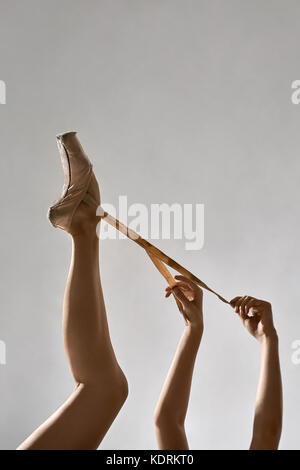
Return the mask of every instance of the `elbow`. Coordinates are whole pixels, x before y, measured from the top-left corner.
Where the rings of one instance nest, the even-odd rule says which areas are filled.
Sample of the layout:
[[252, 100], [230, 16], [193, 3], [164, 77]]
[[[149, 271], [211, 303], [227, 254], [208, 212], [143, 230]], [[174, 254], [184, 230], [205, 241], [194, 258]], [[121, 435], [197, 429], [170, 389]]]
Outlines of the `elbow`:
[[165, 427], [167, 422], [168, 422], [168, 413], [167, 413], [163, 410], [160, 408], [158, 409], [156, 409], [154, 415], [154, 422], [155, 428], [159, 428], [158, 429]]
[[173, 428], [172, 429], [178, 428], [176, 429], [180, 430], [184, 430], [184, 425], [185, 417], [182, 417], [178, 415], [172, 410], [165, 408], [157, 408], [154, 414], [154, 424], [156, 429], [161, 430]]
[[160, 429], [165, 428], [167, 423], [168, 423], [168, 416], [160, 411], [155, 411], [154, 416], [154, 424], [156, 429]]

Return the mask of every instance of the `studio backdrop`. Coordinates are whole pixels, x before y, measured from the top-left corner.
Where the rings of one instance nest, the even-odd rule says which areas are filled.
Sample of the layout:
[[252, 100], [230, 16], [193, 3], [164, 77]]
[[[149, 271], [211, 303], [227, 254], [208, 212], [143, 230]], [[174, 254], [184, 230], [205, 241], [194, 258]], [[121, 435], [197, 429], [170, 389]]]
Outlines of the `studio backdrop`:
[[[0, 0], [0, 189], [1, 195], [0, 294], [1, 306], [0, 327], [1, 353], [0, 376], [0, 449], [14, 449], [67, 399], [74, 387], [63, 348], [61, 328], [62, 302], [71, 253], [70, 237], [48, 224], [47, 209], [60, 193], [64, 181], [54, 136], [65, 131], [77, 131], [99, 180], [103, 205], [114, 211], [117, 216], [228, 299], [246, 294], [271, 301], [279, 339], [284, 395], [284, 421], [280, 449], [299, 449], [300, 389], [299, 253], [300, 99], [300, 71], [297, 49], [300, 39], [300, 3], [296, 0], [152, 0]], [[157, 400], [185, 324], [172, 298], [164, 299], [166, 283], [140, 247], [106, 228], [100, 247], [100, 267], [112, 343], [129, 385], [129, 397], [101, 445], [100, 449], [155, 449], [153, 415]], [[231, 307], [219, 301], [214, 295], [204, 292], [204, 334], [196, 364], [186, 427], [191, 449], [244, 449], [249, 447], [260, 364], [259, 347], [241, 326]], [[182, 211], [179, 221], [176, 207]]]

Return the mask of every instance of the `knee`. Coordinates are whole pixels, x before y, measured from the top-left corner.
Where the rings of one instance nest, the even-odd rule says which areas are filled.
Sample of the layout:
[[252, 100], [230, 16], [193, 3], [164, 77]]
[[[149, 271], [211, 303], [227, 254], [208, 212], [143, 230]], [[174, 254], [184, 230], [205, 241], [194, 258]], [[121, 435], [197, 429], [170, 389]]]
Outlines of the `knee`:
[[107, 393], [108, 399], [111, 404], [116, 410], [120, 410], [128, 397], [129, 391], [128, 383], [125, 375], [121, 369], [117, 374], [112, 377], [108, 379], [107, 386], [108, 384]]
[[117, 405], [121, 408], [125, 402], [128, 396], [129, 392], [128, 382], [126, 377], [124, 373], [121, 371], [120, 375], [118, 376], [113, 385], [115, 392], [114, 394], [116, 399]]
[[101, 413], [103, 410], [103, 403], [106, 403], [107, 409], [116, 414], [122, 407], [128, 396], [128, 383], [125, 375], [121, 369], [108, 374], [94, 375], [93, 380], [88, 381], [83, 384], [84, 389], [88, 395], [90, 403], [92, 402], [97, 410], [99, 406]]
[[183, 428], [184, 426], [184, 420], [185, 422], [184, 416], [180, 416], [175, 410], [165, 405], [166, 406], [160, 407], [159, 407], [155, 410], [154, 417], [154, 424], [156, 429], [160, 429], [160, 430], [168, 428]]

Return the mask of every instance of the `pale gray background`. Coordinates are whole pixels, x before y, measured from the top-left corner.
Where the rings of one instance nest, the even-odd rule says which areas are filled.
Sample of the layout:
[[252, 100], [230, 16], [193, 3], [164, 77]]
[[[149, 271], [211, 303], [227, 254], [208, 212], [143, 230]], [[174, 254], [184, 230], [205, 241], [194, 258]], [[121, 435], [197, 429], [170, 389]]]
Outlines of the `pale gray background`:
[[[117, 204], [119, 194], [127, 195], [130, 203], [205, 203], [205, 248], [199, 252], [186, 252], [183, 241], [157, 241], [158, 245], [229, 298], [245, 293], [272, 300], [279, 334], [284, 385], [284, 422], [281, 449], [300, 448], [299, 426], [300, 418], [300, 367], [291, 363], [291, 342], [300, 337], [299, 306], [299, 189], [300, 107], [291, 103], [291, 81], [300, 78], [298, 51], [300, 40], [300, 3], [296, 0], [25, 0], [0, 0], [0, 78], [7, 82], [7, 104], [0, 106], [1, 198], [1, 319], [0, 338], [7, 342], [7, 366], [1, 366], [0, 448], [14, 448], [67, 398], [73, 386], [61, 342], [61, 303], [70, 255], [70, 241], [66, 235], [51, 228], [46, 219], [47, 207], [60, 192], [63, 180], [55, 140], [56, 132], [76, 129], [94, 163], [96, 173], [101, 181], [103, 201]], [[129, 241], [109, 241], [102, 244], [101, 269], [113, 343], [130, 384], [130, 397], [102, 445], [102, 449], [155, 448], [152, 415], [160, 389], [183, 328], [183, 324], [172, 301], [163, 299], [164, 282], [141, 250]], [[196, 368], [187, 426], [191, 448], [247, 448], [251, 438], [252, 417], [259, 367], [259, 347], [247, 334], [229, 308], [210, 295], [205, 295], [205, 333]]]

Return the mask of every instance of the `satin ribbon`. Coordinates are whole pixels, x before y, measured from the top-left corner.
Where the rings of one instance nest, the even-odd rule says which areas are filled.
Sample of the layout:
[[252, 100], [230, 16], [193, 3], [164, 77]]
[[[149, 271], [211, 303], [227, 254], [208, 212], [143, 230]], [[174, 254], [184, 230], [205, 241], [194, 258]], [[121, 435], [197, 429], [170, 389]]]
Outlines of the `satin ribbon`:
[[[150, 258], [158, 270], [165, 279], [171, 288], [176, 285], [176, 281], [166, 267], [165, 264], [172, 268], [198, 285], [202, 288], [210, 292], [219, 298], [223, 303], [230, 304], [225, 298], [209, 287], [202, 281], [193, 274], [167, 255], [136, 233], [136, 232], [129, 228], [106, 212], [99, 206], [97, 210], [97, 215], [99, 215], [109, 224], [125, 235], [143, 248], [144, 248]], [[85, 199], [87, 203], [91, 203], [91, 201], [88, 194]]]

